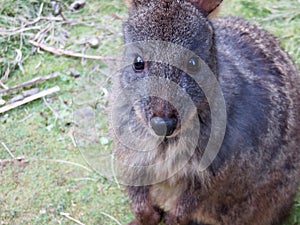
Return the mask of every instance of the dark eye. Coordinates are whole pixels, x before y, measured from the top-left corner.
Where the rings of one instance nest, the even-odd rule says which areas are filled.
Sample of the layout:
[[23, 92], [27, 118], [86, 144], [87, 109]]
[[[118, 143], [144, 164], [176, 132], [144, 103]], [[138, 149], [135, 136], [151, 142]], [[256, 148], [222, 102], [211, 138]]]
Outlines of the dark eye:
[[142, 57], [140, 56], [136, 56], [134, 59], [133, 64], [133, 68], [135, 72], [142, 72], [145, 68], [145, 63]]
[[187, 69], [189, 72], [194, 73], [199, 71], [201, 67], [200, 59], [198, 57], [194, 56], [192, 57], [188, 60]]

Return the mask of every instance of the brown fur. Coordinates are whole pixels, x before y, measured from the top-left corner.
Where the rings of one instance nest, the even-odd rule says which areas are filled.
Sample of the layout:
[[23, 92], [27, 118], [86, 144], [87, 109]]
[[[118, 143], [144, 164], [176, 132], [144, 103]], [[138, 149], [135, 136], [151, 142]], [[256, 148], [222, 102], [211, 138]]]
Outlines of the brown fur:
[[[127, 188], [131, 201], [131, 206], [136, 218], [130, 225], [158, 225], [162, 220], [167, 225], [276, 225], [281, 223], [290, 210], [299, 183], [300, 173], [300, 119], [300, 81], [297, 69], [287, 54], [282, 50], [274, 37], [259, 27], [238, 18], [224, 18], [208, 20], [207, 15], [219, 5], [220, 1], [186, 1], [130, 0], [126, 3], [131, 6], [129, 18], [124, 24], [125, 43], [147, 40], [160, 40], [175, 43], [203, 55], [203, 59], [215, 74], [221, 86], [226, 103], [226, 109], [228, 115], [226, 133], [223, 143], [218, 155], [209, 168], [201, 172], [198, 165], [210, 133], [210, 111], [205, 99], [191, 81], [184, 81], [197, 107], [198, 115], [190, 114], [189, 118], [196, 117], [201, 119], [202, 126], [197, 147], [188, 164], [169, 179], [157, 184], [141, 186], [131, 186]], [[189, 146], [178, 148], [177, 138], [170, 138], [166, 144], [139, 158], [115, 137], [115, 155], [117, 159], [132, 165], [151, 164], [165, 159], [167, 155], [176, 152], [178, 155], [155, 168], [154, 176], [168, 177], [177, 167]], [[156, 112], [162, 110], [164, 104], [155, 97], [140, 104], [132, 118], [122, 122], [136, 126], [142, 123], [141, 133], [147, 135], [147, 121]], [[154, 62], [141, 74], [146, 77], [150, 76], [165, 77], [179, 83], [184, 73], [176, 69]], [[126, 67], [120, 76], [115, 78], [113, 90], [116, 94], [131, 82], [128, 77], [135, 74], [131, 67]], [[125, 180], [135, 179], [136, 174], [150, 175], [137, 168], [134, 174], [124, 173]], [[120, 114], [126, 106], [131, 104], [129, 99], [118, 106]], [[183, 124], [180, 129], [188, 129]], [[145, 138], [144, 146], [148, 146]]]

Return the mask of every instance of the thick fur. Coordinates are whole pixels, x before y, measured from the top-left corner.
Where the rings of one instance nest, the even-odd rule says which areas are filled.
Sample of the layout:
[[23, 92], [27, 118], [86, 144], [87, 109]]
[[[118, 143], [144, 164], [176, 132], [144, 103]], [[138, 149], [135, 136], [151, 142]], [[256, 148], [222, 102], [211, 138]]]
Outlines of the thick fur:
[[[169, 225], [276, 225], [281, 223], [291, 208], [298, 187], [300, 175], [300, 81], [297, 70], [288, 55], [282, 50], [274, 37], [262, 29], [239, 18], [222, 18], [209, 21], [206, 14], [194, 2], [157, 0], [149, 1], [128, 1], [131, 6], [129, 18], [124, 23], [124, 33], [125, 43], [148, 40], [158, 40], [171, 42], [189, 49], [199, 55], [209, 66], [216, 76], [221, 86], [226, 103], [227, 117], [226, 135], [219, 153], [209, 168], [203, 172], [199, 172], [197, 164], [200, 160], [202, 150], [205, 146], [210, 133], [210, 111], [202, 94], [189, 79], [181, 79], [188, 76], [177, 69], [158, 63], [151, 63], [140, 77], [154, 76], [167, 78], [185, 87], [197, 106], [198, 112], [195, 117], [200, 118], [201, 128], [198, 146], [188, 165], [170, 179], [158, 184], [139, 187], [128, 187], [132, 210], [136, 217], [129, 225], [157, 225], [162, 221]], [[169, 151], [181, 151], [175, 147], [178, 138], [174, 137], [144, 158], [136, 157], [116, 138], [115, 143], [116, 148], [115, 153], [116, 158], [123, 160], [130, 164], [136, 165], [140, 162], [153, 163]], [[159, 99], [147, 99], [138, 106], [129, 121], [123, 123], [136, 125], [143, 122], [147, 127], [147, 122], [153, 113], [155, 105], [161, 104]], [[126, 67], [120, 76], [115, 79], [113, 89], [116, 93], [136, 79], [132, 67]], [[169, 164], [156, 169], [157, 176], [168, 172], [178, 158]], [[213, 9], [219, 4], [215, 4]]]

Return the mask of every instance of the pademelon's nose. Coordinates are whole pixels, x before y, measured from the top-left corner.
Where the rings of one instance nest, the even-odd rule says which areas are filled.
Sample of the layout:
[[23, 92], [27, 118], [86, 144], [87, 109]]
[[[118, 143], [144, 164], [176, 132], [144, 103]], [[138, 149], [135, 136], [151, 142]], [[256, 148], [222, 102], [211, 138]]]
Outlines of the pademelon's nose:
[[175, 118], [166, 118], [158, 117], [154, 117], [150, 120], [150, 124], [152, 128], [156, 135], [165, 137], [167, 136], [171, 136], [175, 130], [177, 126], [177, 119]]

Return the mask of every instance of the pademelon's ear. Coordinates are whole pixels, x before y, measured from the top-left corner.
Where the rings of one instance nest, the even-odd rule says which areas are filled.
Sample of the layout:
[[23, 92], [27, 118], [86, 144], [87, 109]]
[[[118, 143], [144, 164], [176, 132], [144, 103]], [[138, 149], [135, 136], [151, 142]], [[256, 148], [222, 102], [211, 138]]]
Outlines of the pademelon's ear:
[[198, 9], [202, 11], [205, 16], [207, 16], [215, 10], [222, 2], [222, 0], [190, 0], [188, 1], [195, 5]]
[[150, 1], [148, 0], [123, 0], [125, 4], [128, 8], [137, 8], [137, 7], [146, 3]]

